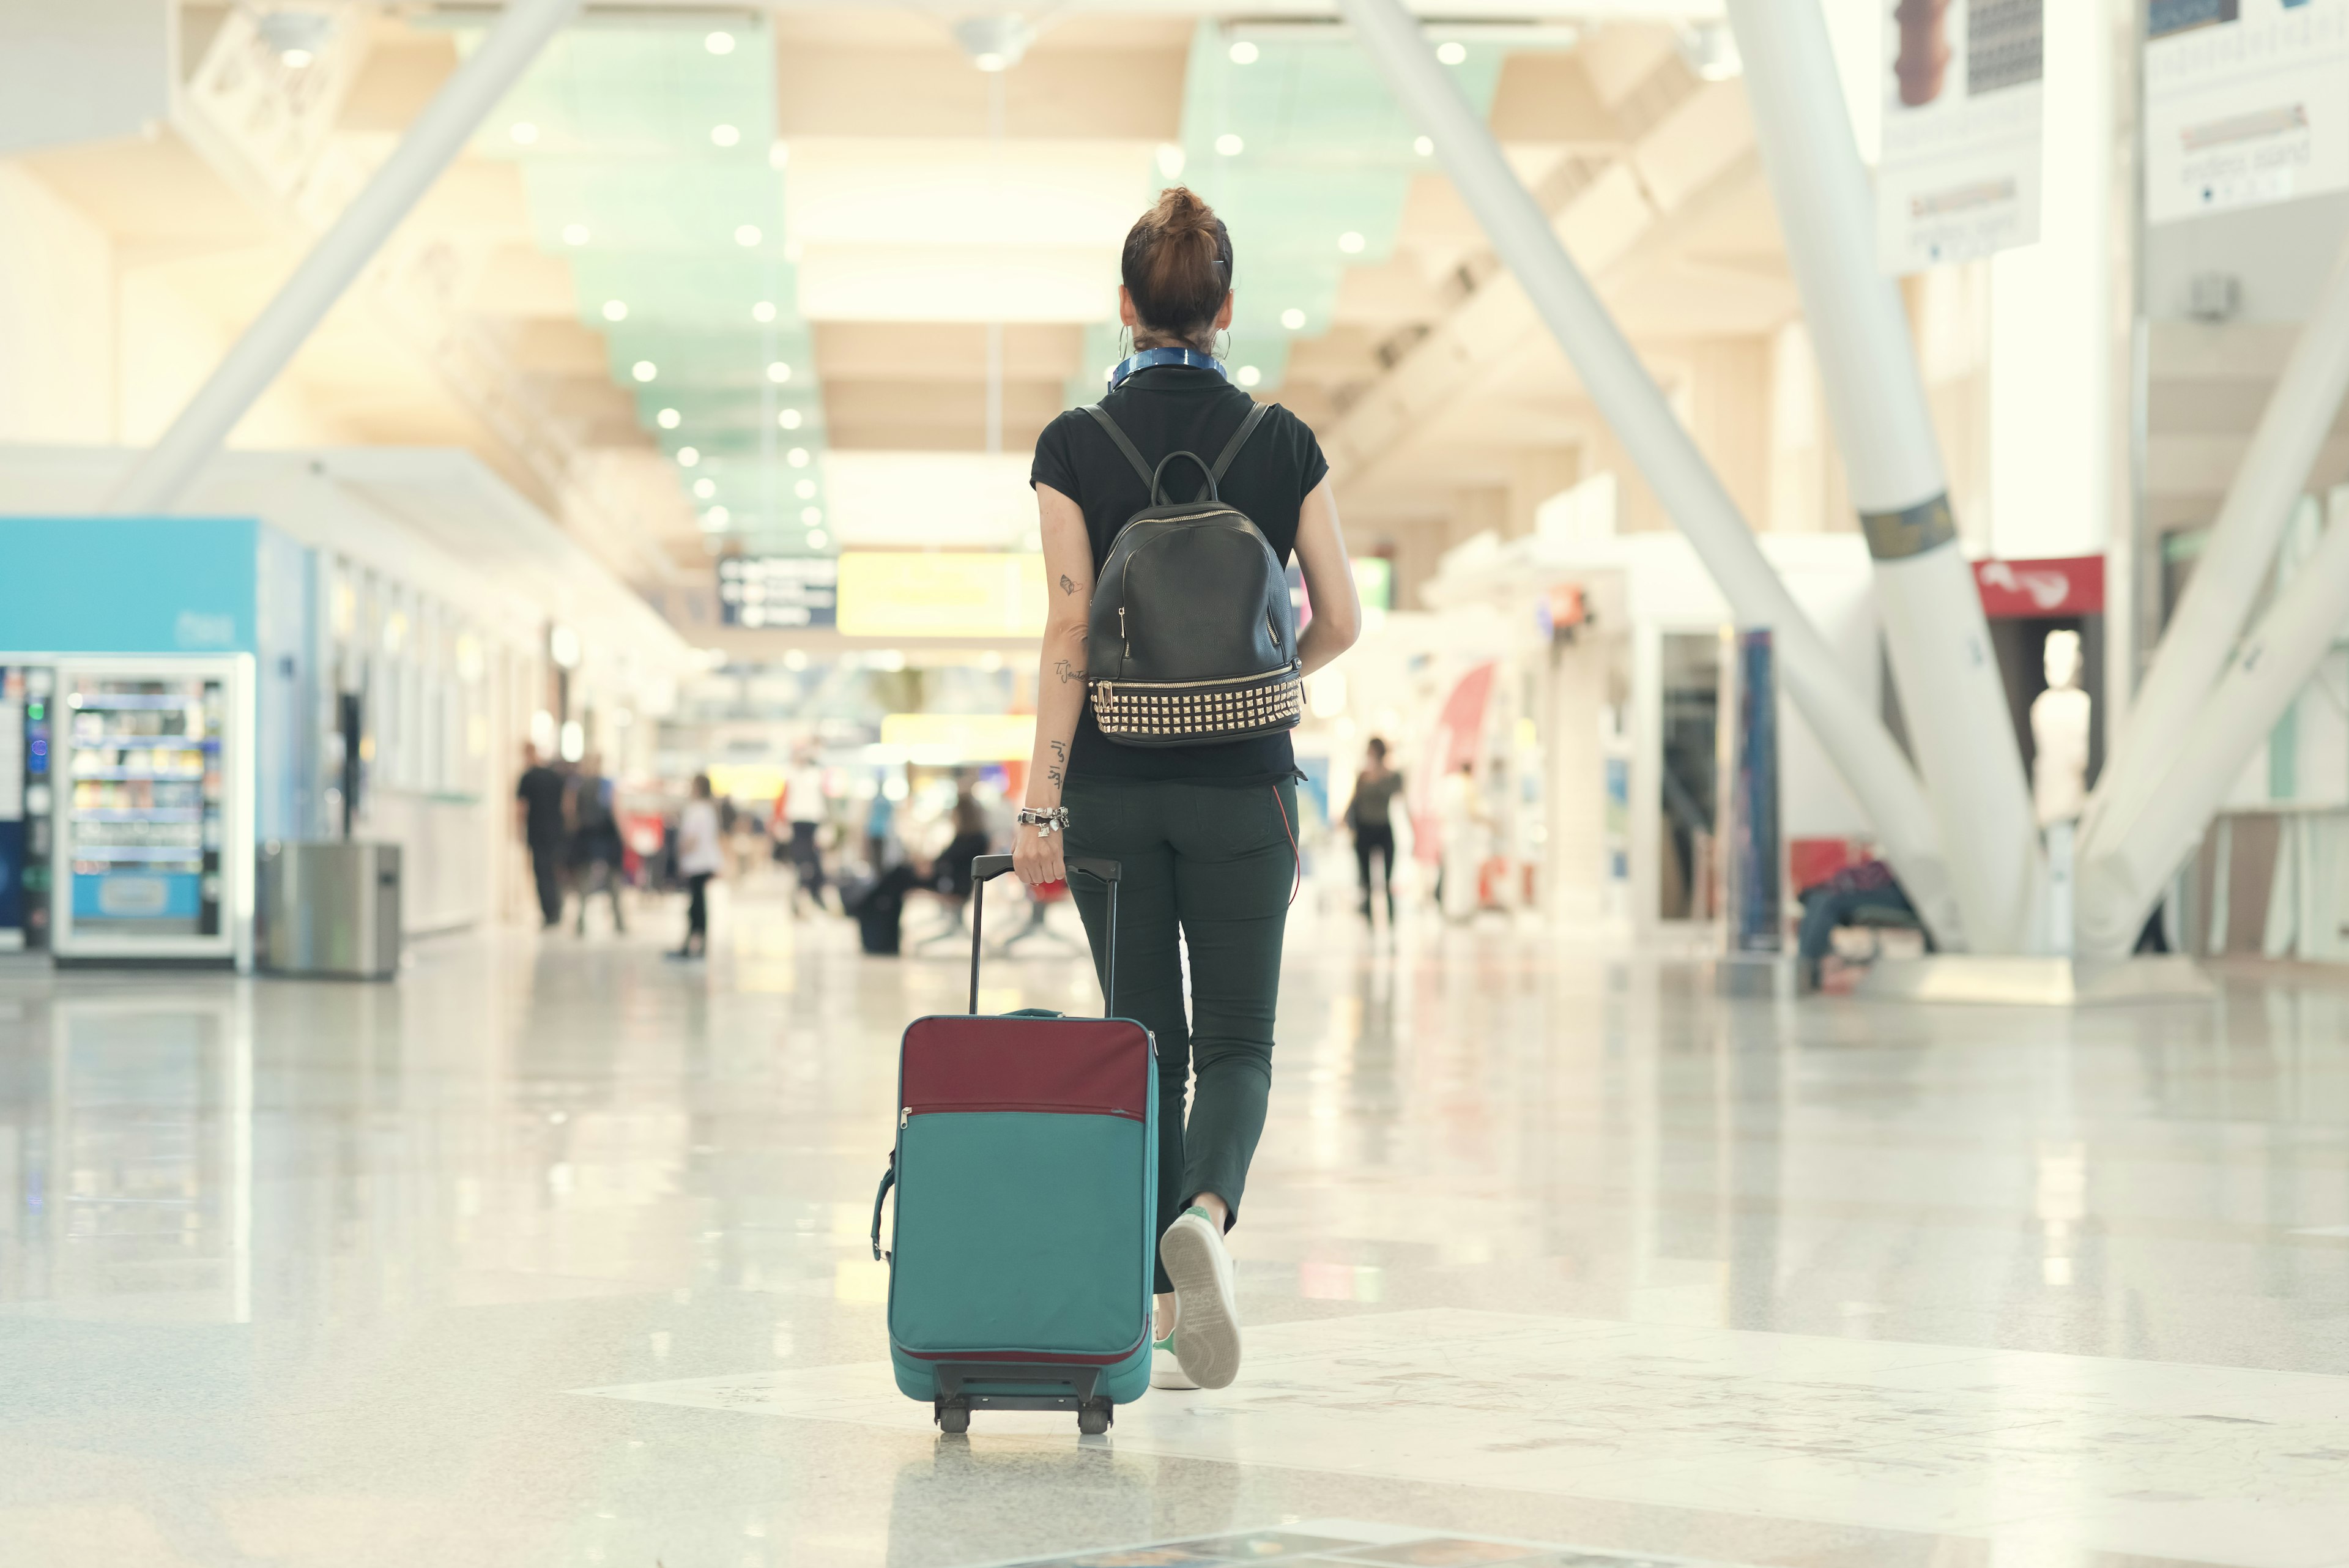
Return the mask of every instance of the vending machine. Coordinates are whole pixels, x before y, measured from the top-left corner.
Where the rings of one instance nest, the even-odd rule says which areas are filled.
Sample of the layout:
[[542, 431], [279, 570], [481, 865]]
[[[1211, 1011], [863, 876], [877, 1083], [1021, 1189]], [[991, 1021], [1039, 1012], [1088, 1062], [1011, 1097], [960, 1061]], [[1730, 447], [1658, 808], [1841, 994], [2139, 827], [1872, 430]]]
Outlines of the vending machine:
[[49, 859], [49, 946], [60, 961], [216, 961], [248, 969], [252, 955], [254, 743], [253, 659], [243, 654], [213, 658], [58, 658], [47, 705], [52, 846]]

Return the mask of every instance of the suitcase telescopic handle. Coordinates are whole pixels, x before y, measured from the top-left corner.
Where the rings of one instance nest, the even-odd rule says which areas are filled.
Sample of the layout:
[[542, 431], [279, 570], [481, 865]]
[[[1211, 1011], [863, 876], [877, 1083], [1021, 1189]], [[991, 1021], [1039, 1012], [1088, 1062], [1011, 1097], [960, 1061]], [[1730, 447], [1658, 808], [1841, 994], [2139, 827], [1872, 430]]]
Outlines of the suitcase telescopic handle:
[[[1114, 1016], [1114, 958], [1121, 863], [1113, 859], [1069, 856], [1064, 863], [1069, 871], [1091, 876], [1107, 888], [1108, 899], [1102, 974], [1105, 1015]], [[975, 1016], [978, 1011], [978, 988], [985, 886], [991, 879], [1014, 869], [1012, 855], [979, 855], [972, 862], [973, 888], [969, 1012]]]

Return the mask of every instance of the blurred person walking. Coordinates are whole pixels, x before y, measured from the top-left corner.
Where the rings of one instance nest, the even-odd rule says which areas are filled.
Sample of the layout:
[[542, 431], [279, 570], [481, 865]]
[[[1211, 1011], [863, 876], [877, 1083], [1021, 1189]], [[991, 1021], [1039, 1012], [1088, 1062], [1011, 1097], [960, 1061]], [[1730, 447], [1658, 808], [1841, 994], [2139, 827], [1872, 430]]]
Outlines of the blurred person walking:
[[[1122, 527], [1157, 500], [1143, 475], [1174, 453], [1221, 454], [1211, 493], [1259, 532], [1273, 559], [1235, 543], [1230, 582], [1182, 585], [1185, 599], [1247, 631], [1261, 614], [1278, 642], [1266, 603], [1293, 551], [1316, 612], [1293, 652], [1302, 673], [1324, 666], [1355, 640], [1361, 615], [1322, 452], [1302, 421], [1230, 385], [1212, 349], [1232, 318], [1233, 245], [1225, 225], [1191, 191], [1169, 188], [1125, 238], [1120, 309], [1137, 352], [1119, 365], [1100, 405], [1061, 414], [1040, 436], [1030, 476], [1039, 502], [1050, 613], [1040, 660], [1037, 734], [1015, 848], [1015, 867], [1030, 886], [1060, 882], [1066, 856], [1114, 859], [1123, 865], [1115, 966], [1121, 1012], [1154, 1031], [1161, 1090], [1154, 1386], [1223, 1387], [1239, 1370], [1242, 1340], [1225, 1233], [1235, 1221], [1265, 1117], [1286, 911], [1299, 876], [1294, 751], [1285, 727], [1236, 740], [1135, 743], [1136, 730], [1110, 740], [1089, 700], [1087, 646], [1094, 588]], [[1104, 955], [1105, 895], [1088, 881], [1073, 888], [1099, 966]], [[1185, 1013], [1182, 951], [1188, 948], [1191, 1012]], [[1096, 671], [1103, 702], [1120, 669]]]
[[711, 786], [707, 774], [697, 774], [692, 782], [692, 794], [681, 813], [677, 845], [678, 870], [688, 888], [688, 929], [682, 947], [667, 955], [673, 959], [687, 960], [705, 958], [708, 946], [707, 887], [723, 866], [723, 853], [719, 815], [711, 797]]
[[889, 844], [894, 829], [896, 805], [888, 794], [891, 778], [885, 770], [876, 778], [874, 794], [867, 808], [864, 828], [868, 864], [873, 877], [880, 877], [886, 867]]
[[1358, 774], [1345, 816], [1353, 840], [1361, 892], [1360, 912], [1366, 923], [1372, 922], [1372, 860], [1376, 857], [1389, 927], [1393, 927], [1396, 909], [1392, 883], [1396, 846], [1392, 821], [1392, 803], [1406, 784], [1402, 774], [1387, 766], [1387, 745], [1381, 738], [1372, 737], [1367, 744], [1364, 766]]
[[818, 834], [825, 815], [824, 775], [809, 753], [802, 752], [787, 780], [783, 808], [789, 824], [791, 857], [798, 872], [799, 882], [793, 896], [793, 913], [800, 913], [803, 900], [812, 898], [819, 913], [823, 911], [825, 878]]
[[1482, 902], [1480, 875], [1491, 838], [1491, 820], [1471, 762], [1464, 761], [1454, 774], [1444, 778], [1440, 790], [1441, 856], [1437, 894], [1438, 907], [1446, 919], [1454, 922], [1467, 921], [1476, 914]]
[[614, 801], [612, 782], [603, 774], [599, 753], [587, 754], [568, 792], [573, 864], [577, 876], [578, 910], [574, 933], [583, 939], [586, 933], [587, 907], [598, 891], [608, 894], [616, 934], [626, 934], [626, 923], [620, 898], [621, 867], [625, 853]]
[[564, 902], [564, 876], [569, 842], [565, 811], [566, 780], [531, 743], [523, 745], [523, 767], [516, 789], [516, 825], [528, 848], [543, 929], [554, 929], [561, 923]]

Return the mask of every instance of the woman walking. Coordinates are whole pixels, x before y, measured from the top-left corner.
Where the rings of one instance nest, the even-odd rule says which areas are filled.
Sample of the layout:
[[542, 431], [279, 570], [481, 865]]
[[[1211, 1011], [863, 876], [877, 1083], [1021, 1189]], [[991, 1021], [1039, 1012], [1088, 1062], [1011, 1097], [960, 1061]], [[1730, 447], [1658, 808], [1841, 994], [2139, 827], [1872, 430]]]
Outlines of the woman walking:
[[1367, 742], [1365, 763], [1357, 777], [1346, 814], [1356, 854], [1361, 894], [1360, 912], [1367, 924], [1372, 922], [1372, 860], [1378, 859], [1380, 887], [1383, 890], [1388, 926], [1393, 927], [1396, 907], [1392, 885], [1395, 844], [1391, 815], [1392, 801], [1404, 785], [1403, 774], [1388, 766], [1386, 743], [1375, 736]]
[[688, 887], [688, 932], [682, 946], [667, 956], [682, 961], [707, 957], [708, 935], [707, 888], [722, 865], [719, 821], [708, 775], [697, 774], [692, 783], [692, 794], [681, 815], [677, 843], [678, 869]]
[[[1222, 742], [1140, 746], [1110, 742], [1088, 702], [1086, 641], [1092, 587], [1123, 524], [1154, 500], [1133, 463], [1180, 452], [1228, 456], [1216, 494], [1257, 526], [1279, 563], [1300, 562], [1315, 613], [1295, 650], [1306, 674], [1328, 663], [1355, 640], [1361, 617], [1324, 458], [1310, 430], [1276, 405], [1227, 452], [1257, 405], [1226, 379], [1213, 343], [1232, 318], [1233, 244], [1223, 223], [1188, 189], [1168, 189], [1125, 238], [1120, 313], [1137, 351], [1118, 366], [1100, 407], [1136, 452], [1123, 452], [1105, 422], [1083, 410], [1062, 414], [1040, 436], [1033, 464], [1050, 607], [1041, 656], [1037, 738], [1014, 854], [1017, 869], [1030, 885], [1060, 880], [1066, 855], [1117, 859], [1123, 866], [1115, 961], [1119, 1010], [1154, 1033], [1162, 1105], [1154, 1386], [1224, 1387], [1238, 1372], [1242, 1343], [1225, 1234], [1235, 1221], [1265, 1116], [1285, 918], [1297, 877], [1295, 763], [1286, 730]], [[1085, 882], [1073, 888], [1099, 966], [1106, 936], [1103, 892]], [[1191, 1016], [1185, 1017], [1181, 947], [1189, 956]], [[1228, 593], [1253, 598], [1263, 587], [1235, 577]]]

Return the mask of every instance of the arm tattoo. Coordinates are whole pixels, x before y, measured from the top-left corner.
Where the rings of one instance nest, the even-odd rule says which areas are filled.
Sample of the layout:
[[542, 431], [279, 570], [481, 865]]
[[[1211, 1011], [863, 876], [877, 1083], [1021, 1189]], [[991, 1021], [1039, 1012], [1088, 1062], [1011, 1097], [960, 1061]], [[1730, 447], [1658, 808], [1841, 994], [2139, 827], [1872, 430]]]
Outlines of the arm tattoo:
[[1086, 678], [1087, 671], [1073, 667], [1069, 661], [1062, 659], [1055, 662], [1055, 672], [1062, 684]]
[[1071, 578], [1066, 574], [1061, 574], [1059, 578], [1059, 585], [1065, 595], [1073, 595], [1076, 590], [1076, 587]]
[[1067, 755], [1066, 744], [1056, 740], [1050, 742], [1050, 749], [1054, 754], [1056, 759], [1064, 763]]
[[1049, 782], [1056, 787], [1063, 784], [1063, 770], [1056, 766], [1047, 770], [1046, 775]]

